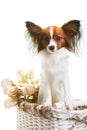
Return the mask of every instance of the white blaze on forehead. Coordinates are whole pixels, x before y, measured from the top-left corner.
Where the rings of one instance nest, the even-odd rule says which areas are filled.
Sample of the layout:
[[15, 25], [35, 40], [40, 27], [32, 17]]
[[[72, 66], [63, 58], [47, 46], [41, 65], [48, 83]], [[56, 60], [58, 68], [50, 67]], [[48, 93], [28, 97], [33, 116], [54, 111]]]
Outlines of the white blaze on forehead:
[[[53, 38], [54, 28], [52, 27], [51, 26], [49, 30], [51, 38], [49, 43], [47, 47], [48, 52], [52, 53], [58, 49], [56, 48], [58, 48], [56, 43]], [[55, 47], [52, 49], [50, 49], [50, 47]]]
[[50, 27], [50, 35], [52, 39], [53, 36], [53, 27]]

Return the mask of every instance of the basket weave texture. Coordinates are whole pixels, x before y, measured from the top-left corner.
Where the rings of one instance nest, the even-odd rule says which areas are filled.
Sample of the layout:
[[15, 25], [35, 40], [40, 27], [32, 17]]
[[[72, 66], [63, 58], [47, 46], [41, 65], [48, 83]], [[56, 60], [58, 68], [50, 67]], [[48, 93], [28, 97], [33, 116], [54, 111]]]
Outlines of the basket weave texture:
[[18, 122], [17, 123], [17, 130], [56, 130], [54, 129], [58, 130], [59, 125], [58, 127], [59, 123], [60, 125], [59, 120], [55, 119], [56, 118], [52, 119], [47, 119], [43, 117], [37, 115], [33, 115], [31, 112], [31, 114], [29, 113], [23, 112], [25, 111], [18, 110], [17, 115]]
[[82, 105], [82, 102], [80, 107], [79, 105], [76, 110], [68, 111], [59, 111], [59, 110], [57, 111], [52, 109], [46, 108], [42, 108], [42, 110], [38, 111], [36, 110], [36, 106], [35, 104], [31, 105], [30, 103], [26, 103], [22, 105], [26, 107], [26, 109], [23, 108], [23, 109], [18, 108], [17, 113], [17, 130], [87, 130], [87, 103], [86, 101], [86, 105]]

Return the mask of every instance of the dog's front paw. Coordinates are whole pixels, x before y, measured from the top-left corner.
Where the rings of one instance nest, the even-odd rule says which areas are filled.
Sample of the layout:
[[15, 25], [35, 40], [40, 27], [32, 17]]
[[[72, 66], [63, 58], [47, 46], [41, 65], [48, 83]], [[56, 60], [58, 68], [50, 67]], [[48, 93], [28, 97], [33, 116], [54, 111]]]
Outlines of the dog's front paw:
[[66, 110], [66, 106], [64, 102], [58, 102], [54, 104], [54, 108], [58, 110]]
[[73, 110], [74, 108], [74, 104], [73, 100], [67, 100], [66, 102], [65, 100], [66, 108], [69, 110]]
[[44, 108], [46, 108], [50, 109], [52, 107], [51, 104], [47, 103], [43, 103], [43, 104], [38, 105], [36, 109], [39, 111], [40, 110]]

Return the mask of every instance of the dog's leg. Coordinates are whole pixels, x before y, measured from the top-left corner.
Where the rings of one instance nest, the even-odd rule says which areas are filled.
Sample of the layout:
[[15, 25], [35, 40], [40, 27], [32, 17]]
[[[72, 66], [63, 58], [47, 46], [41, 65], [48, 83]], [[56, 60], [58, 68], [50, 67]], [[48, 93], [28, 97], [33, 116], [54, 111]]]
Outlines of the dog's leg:
[[51, 107], [52, 105], [52, 99], [50, 86], [48, 82], [47, 83], [45, 79], [44, 83], [42, 80], [41, 85], [41, 86], [39, 90], [38, 98], [38, 102], [39, 106], [36, 108], [41, 109], [41, 107]]
[[74, 103], [70, 93], [70, 85], [69, 80], [65, 79], [64, 81], [63, 79], [64, 91], [64, 101], [66, 105], [67, 108], [69, 109], [73, 109], [74, 105]]
[[52, 88], [53, 102], [53, 106], [57, 109], [63, 109], [64, 110], [68, 108], [69, 109], [73, 109], [73, 101], [70, 94], [70, 90], [68, 89], [70, 89], [69, 86], [70, 88], [69, 81], [65, 79], [66, 80], [62, 79], [64, 80], [60, 80], [56, 79], [59, 81], [55, 82], [57, 84], [54, 84]]
[[53, 96], [52, 103], [54, 108], [60, 110], [58, 109], [62, 110], [65, 110], [66, 108], [64, 100], [64, 91], [63, 82], [60, 80], [56, 79], [54, 83], [53, 82], [52, 91], [52, 98]]

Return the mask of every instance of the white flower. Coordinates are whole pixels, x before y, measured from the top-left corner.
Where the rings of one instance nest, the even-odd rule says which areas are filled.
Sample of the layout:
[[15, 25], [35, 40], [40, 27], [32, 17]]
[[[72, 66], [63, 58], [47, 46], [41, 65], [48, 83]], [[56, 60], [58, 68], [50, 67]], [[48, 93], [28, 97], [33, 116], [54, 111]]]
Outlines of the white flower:
[[9, 108], [14, 106], [17, 105], [17, 101], [15, 100], [11, 100], [13, 99], [9, 98], [5, 100], [4, 103], [5, 108]]
[[15, 90], [16, 86], [14, 85], [13, 81], [12, 81], [8, 79], [5, 79], [1, 81], [1, 85], [2, 87], [3, 93], [8, 95]]

